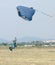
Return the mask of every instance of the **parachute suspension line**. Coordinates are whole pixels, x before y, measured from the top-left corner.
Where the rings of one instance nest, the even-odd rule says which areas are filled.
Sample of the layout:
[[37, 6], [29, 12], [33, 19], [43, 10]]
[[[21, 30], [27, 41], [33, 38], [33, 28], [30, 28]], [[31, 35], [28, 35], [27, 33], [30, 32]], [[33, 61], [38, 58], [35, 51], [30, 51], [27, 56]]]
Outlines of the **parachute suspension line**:
[[50, 17], [54, 17], [44, 12], [41, 12], [41, 13]]
[[39, 12], [40, 12], [45, 15], [50, 17], [54, 17], [53, 16], [49, 14], [39, 10], [36, 11]]

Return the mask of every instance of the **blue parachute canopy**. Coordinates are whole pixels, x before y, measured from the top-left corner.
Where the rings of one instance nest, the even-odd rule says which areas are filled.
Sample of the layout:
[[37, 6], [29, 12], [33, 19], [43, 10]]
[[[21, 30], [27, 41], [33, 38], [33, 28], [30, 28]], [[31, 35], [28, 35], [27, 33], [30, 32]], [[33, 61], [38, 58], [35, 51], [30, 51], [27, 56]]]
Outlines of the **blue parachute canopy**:
[[24, 6], [17, 6], [18, 15], [24, 19], [30, 21], [32, 20], [32, 16], [34, 15], [35, 11], [35, 9], [31, 8], [33, 7], [29, 8]]

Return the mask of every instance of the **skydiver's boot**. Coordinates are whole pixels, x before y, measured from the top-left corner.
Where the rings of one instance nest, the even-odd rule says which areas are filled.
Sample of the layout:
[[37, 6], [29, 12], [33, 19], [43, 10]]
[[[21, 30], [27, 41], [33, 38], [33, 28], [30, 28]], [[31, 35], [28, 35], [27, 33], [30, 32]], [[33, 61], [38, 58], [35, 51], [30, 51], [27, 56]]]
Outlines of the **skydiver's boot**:
[[9, 50], [12, 51], [14, 49], [11, 47], [9, 47]]

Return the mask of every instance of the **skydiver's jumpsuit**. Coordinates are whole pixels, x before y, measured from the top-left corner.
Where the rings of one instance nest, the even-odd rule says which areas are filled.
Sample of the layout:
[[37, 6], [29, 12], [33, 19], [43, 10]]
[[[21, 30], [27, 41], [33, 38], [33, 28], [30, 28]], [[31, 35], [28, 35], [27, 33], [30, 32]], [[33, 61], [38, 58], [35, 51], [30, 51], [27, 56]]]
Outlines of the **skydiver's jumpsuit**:
[[17, 47], [16, 42], [16, 40], [13, 41], [14, 47]]
[[13, 48], [14, 49], [15, 48], [14, 43], [11, 43], [10, 47], [9, 48], [11, 52]]
[[14, 48], [15, 47], [13, 42], [12, 44], [11, 42], [11, 47]]

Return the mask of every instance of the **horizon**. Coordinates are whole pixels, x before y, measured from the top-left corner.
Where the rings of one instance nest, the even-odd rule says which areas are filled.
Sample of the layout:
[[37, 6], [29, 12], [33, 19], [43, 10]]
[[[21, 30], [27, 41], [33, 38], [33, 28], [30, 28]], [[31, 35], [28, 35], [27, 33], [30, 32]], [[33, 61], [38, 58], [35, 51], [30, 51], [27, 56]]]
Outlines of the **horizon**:
[[[18, 39], [17, 38], [17, 42], [27, 42], [38, 41], [50, 41], [55, 40], [55, 39], [45, 39], [37, 37], [22, 37]], [[2, 43], [2, 42], [6, 43], [4, 42], [11, 42], [15, 39], [11, 40], [8, 40], [0, 38], [0, 42]]]

